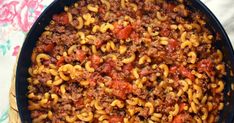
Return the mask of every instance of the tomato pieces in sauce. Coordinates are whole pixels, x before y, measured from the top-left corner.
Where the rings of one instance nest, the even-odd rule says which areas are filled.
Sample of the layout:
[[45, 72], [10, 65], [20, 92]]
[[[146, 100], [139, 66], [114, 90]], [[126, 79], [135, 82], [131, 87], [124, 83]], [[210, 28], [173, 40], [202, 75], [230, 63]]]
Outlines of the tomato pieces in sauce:
[[60, 66], [65, 62], [65, 58], [63, 57], [62, 57], [57, 61], [56, 66]]
[[164, 37], [168, 37], [169, 36], [171, 31], [167, 28], [162, 28], [159, 34]]
[[53, 50], [55, 46], [54, 44], [49, 44], [45, 46], [44, 51], [48, 53], [51, 53]]
[[52, 18], [53, 20], [60, 24], [65, 25], [69, 23], [69, 19], [67, 14], [64, 12], [62, 12], [62, 13], [54, 15]]
[[75, 107], [78, 109], [82, 109], [84, 106], [84, 100], [81, 98], [78, 99], [78, 100], [74, 102]]
[[195, 78], [195, 77], [188, 69], [183, 66], [180, 66], [179, 68], [180, 74], [184, 76], [189, 78], [189, 79], [193, 81]]
[[110, 76], [112, 76], [112, 73], [111, 72], [114, 67], [115, 69], [116, 63], [111, 59], [106, 59], [108, 60], [104, 62], [106, 63], [103, 64], [103, 67], [102, 72], [108, 74]]
[[180, 114], [176, 116], [175, 116], [172, 122], [173, 123], [184, 123], [183, 117], [184, 116]]
[[92, 67], [97, 68], [101, 62], [101, 60], [100, 56], [96, 55], [92, 55], [91, 58]]
[[187, 104], [185, 103], [181, 103], [179, 106], [179, 112], [182, 112], [184, 109], [186, 105], [187, 107]]
[[127, 64], [123, 66], [123, 72], [126, 73], [131, 73], [132, 69], [133, 69], [133, 65], [130, 63]]
[[133, 88], [131, 84], [127, 82], [123, 81], [115, 80], [110, 83], [110, 88], [114, 89], [113, 90], [112, 94], [113, 92], [113, 96], [114, 95], [121, 99], [126, 99], [126, 95], [132, 92], [133, 90]]
[[170, 52], [174, 52], [176, 49], [177, 47], [178, 49], [179, 44], [177, 40], [173, 39], [169, 39], [167, 50]]
[[113, 32], [116, 36], [117, 38], [123, 40], [121, 39], [125, 39], [129, 38], [133, 30], [133, 27], [130, 25], [125, 26], [127, 27], [123, 27], [119, 25], [116, 23], [112, 24], [114, 25], [114, 29]]
[[86, 55], [84, 51], [82, 50], [77, 50], [76, 52], [76, 56], [77, 60], [81, 62], [85, 59]]
[[204, 59], [200, 61], [197, 66], [199, 72], [205, 72], [209, 75], [213, 76], [214, 74], [213, 70], [214, 66], [211, 60], [209, 59]]

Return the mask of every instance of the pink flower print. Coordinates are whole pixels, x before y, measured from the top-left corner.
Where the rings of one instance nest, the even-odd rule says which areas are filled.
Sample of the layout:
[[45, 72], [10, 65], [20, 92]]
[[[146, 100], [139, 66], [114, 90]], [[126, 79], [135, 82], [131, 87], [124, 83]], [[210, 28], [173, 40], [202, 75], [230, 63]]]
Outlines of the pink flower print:
[[18, 46], [15, 46], [14, 48], [14, 52], [13, 50], [12, 56], [17, 56], [20, 48], [19, 44]]
[[0, 24], [8, 23], [12, 23], [13, 21], [13, 20], [17, 14], [16, 9], [16, 5], [20, 2], [16, 1], [12, 1], [12, 2], [4, 4], [0, 9], [0, 16], [1, 14], [0, 19]]
[[3, 2], [3, 0], [0, 0], [0, 4], [4, 3]]
[[43, 0], [24, 0], [24, 2], [23, 2], [21, 7], [20, 8], [19, 12], [17, 16], [18, 24], [22, 30], [22, 31], [27, 32], [31, 27], [34, 22], [38, 17], [42, 11], [44, 7], [39, 3]]

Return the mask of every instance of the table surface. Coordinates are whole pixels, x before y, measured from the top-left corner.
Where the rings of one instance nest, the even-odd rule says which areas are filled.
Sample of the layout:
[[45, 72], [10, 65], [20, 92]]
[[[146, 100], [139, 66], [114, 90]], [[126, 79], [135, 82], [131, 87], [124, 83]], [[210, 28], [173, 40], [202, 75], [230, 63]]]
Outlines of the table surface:
[[[18, 52], [21, 47], [25, 37], [31, 26], [35, 20], [40, 14], [53, 0], [0, 0], [0, 39], [0, 101], [1, 99], [0, 106], [0, 123], [7, 123], [8, 121], [9, 98], [8, 98], [11, 79], [13, 72], [13, 68], [15, 64]], [[217, 17], [220, 21], [224, 27], [230, 38], [234, 45], [234, 8], [231, 6], [234, 6], [234, 0], [227, 0], [223, 1], [217, 0], [201, 0], [206, 4]]]

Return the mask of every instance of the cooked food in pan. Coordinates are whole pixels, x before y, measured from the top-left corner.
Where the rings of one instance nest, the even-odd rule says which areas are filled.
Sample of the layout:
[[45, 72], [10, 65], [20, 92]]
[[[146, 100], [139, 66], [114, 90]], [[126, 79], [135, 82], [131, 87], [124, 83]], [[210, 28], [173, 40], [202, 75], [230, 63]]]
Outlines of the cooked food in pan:
[[175, 1], [157, 0], [80, 0], [73, 5], [68, 7], [64, 7], [64, 11], [53, 16], [50, 23], [40, 37], [33, 51], [31, 59], [33, 65], [28, 69], [30, 76], [28, 79], [29, 84], [28, 91], [29, 104], [28, 108], [31, 112], [31, 117], [34, 122], [51, 122], [55, 123], [74, 122], [131, 123], [149, 123], [160, 122], [164, 123], [168, 122], [173, 123], [213, 123], [218, 120], [219, 112], [224, 107], [223, 96], [224, 83], [222, 78], [225, 74], [225, 67], [222, 52], [214, 47], [213, 44], [217, 39], [210, 30], [206, 27], [206, 21], [200, 13], [195, 11], [189, 10], [182, 0]]

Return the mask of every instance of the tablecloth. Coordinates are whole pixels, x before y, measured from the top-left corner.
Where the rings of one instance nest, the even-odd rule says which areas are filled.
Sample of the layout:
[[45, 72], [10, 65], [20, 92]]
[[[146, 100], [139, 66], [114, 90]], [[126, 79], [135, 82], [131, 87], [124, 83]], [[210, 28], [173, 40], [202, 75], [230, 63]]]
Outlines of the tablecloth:
[[[8, 121], [9, 98], [8, 98], [11, 79], [13, 72], [13, 68], [15, 64], [17, 55], [21, 47], [24, 40], [25, 36], [36, 19], [41, 13], [53, 0], [0, 0], [0, 123], [7, 123]], [[234, 6], [234, 0], [227, 0], [223, 1], [217, 0], [202, 0], [214, 13], [222, 23], [229, 36], [232, 41], [232, 44], [234, 44], [234, 8], [231, 6]]]

